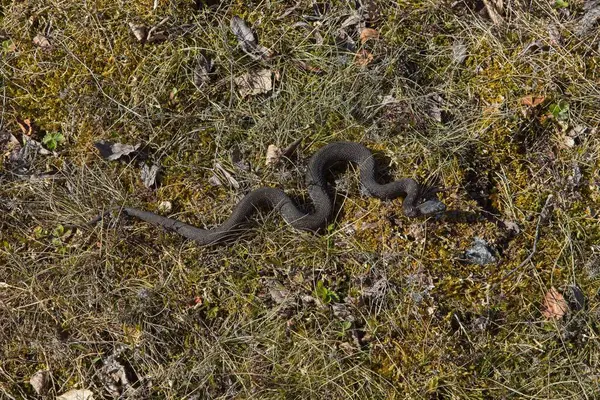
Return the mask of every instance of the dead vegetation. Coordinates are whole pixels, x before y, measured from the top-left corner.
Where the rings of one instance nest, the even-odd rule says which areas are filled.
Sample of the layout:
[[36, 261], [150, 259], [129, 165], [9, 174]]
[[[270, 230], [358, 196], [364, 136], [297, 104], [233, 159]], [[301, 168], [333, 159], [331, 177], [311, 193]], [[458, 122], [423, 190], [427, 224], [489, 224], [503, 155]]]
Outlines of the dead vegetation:
[[[0, 397], [16, 399], [75, 394], [97, 398], [549, 398], [595, 398], [599, 395], [600, 185], [599, 5], [597, 1], [482, 1], [233, 2], [229, 4], [207, 1], [66, 2], [0, 1], [0, 150]], [[229, 247], [200, 248], [137, 221], [113, 219], [88, 231], [68, 228], [114, 206], [130, 205], [167, 214], [202, 227], [222, 221], [242, 194], [261, 185], [279, 186], [303, 201], [305, 160], [319, 147], [334, 140], [357, 140], [376, 150], [386, 176], [411, 176], [443, 185], [448, 212], [440, 218], [414, 221], [403, 218], [399, 202], [387, 203], [362, 196], [354, 173], [338, 175], [337, 219], [322, 236], [295, 232], [275, 217], [263, 215], [248, 234]]]

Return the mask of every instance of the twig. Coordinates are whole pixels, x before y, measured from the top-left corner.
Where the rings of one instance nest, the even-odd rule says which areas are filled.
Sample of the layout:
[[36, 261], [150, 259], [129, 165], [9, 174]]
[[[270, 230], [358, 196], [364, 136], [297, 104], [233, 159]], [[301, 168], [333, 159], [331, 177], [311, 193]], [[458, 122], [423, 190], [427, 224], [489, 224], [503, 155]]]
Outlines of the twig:
[[146, 41], [150, 41], [151, 38], [155, 31], [161, 26], [166, 23], [169, 19], [168, 15], [167, 17], [163, 18], [159, 23], [150, 28], [148, 32], [146, 37]]
[[549, 194], [543, 207], [540, 213], [537, 224], [535, 233], [533, 246], [531, 251], [529, 255], [515, 268], [510, 271], [502, 280], [495, 285], [495, 287], [510, 277], [514, 273], [519, 270], [523, 267], [530, 262], [536, 252], [540, 234], [541, 224], [547, 217], [549, 206], [554, 195]]

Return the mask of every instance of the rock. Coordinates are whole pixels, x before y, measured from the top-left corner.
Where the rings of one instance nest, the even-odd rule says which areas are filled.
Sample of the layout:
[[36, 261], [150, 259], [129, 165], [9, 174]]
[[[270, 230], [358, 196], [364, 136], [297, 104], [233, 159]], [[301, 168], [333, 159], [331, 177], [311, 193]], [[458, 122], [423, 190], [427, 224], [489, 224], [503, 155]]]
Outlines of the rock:
[[471, 248], [467, 249], [465, 253], [465, 258], [470, 262], [474, 264], [481, 265], [494, 264], [497, 260], [493, 253], [493, 252], [489, 246], [483, 239], [476, 237], [473, 244]]

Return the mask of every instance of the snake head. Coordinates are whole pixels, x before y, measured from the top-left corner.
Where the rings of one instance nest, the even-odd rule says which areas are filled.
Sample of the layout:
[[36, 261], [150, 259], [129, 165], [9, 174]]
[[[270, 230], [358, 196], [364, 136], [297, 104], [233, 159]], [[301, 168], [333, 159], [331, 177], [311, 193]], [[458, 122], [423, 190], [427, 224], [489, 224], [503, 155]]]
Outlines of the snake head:
[[417, 205], [416, 208], [420, 215], [432, 215], [441, 213], [446, 210], [446, 205], [442, 202], [437, 199], [429, 200], [424, 202]]

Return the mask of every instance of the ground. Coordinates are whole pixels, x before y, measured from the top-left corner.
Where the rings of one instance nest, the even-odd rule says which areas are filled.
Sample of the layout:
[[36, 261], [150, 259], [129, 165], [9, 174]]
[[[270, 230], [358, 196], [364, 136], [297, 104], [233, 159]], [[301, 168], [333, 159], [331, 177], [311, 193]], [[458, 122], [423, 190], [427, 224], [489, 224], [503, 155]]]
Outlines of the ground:
[[[480, 399], [499, 398], [590, 399], [600, 397], [600, 137], [600, 35], [597, 24], [600, 8], [596, 1], [364, 1], [297, 2], [108, 1], [2, 0], [0, 4], [0, 87], [3, 101], [0, 118], [0, 398], [21, 399], [87, 389], [97, 398], [313, 398]], [[360, 141], [375, 152], [384, 180], [407, 176], [444, 187], [446, 214], [411, 220], [402, 215], [401, 200], [386, 202], [364, 196], [354, 170], [336, 174], [336, 218], [322, 234], [298, 233], [273, 214], [261, 214], [248, 232], [233, 244], [204, 248], [142, 222], [116, 216], [91, 228], [72, 229], [110, 207], [128, 205], [162, 213], [199, 226], [214, 226], [226, 217], [242, 194], [261, 186], [280, 186], [303, 203], [307, 198], [303, 177], [308, 158], [320, 147], [335, 140]], [[237, 77], [265, 69], [274, 86], [269, 92], [245, 95]], [[94, 146], [100, 140], [140, 146], [137, 151], [110, 162]], [[229, 25], [235, 15], [248, 23], [262, 48], [241, 46]], [[302, 138], [296, 153], [268, 167], [264, 162], [269, 144], [284, 148]], [[497, 260], [483, 265], [471, 262], [465, 254], [479, 238]], [[144, 185], [140, 174], [144, 164], [161, 166], [159, 185]]]

